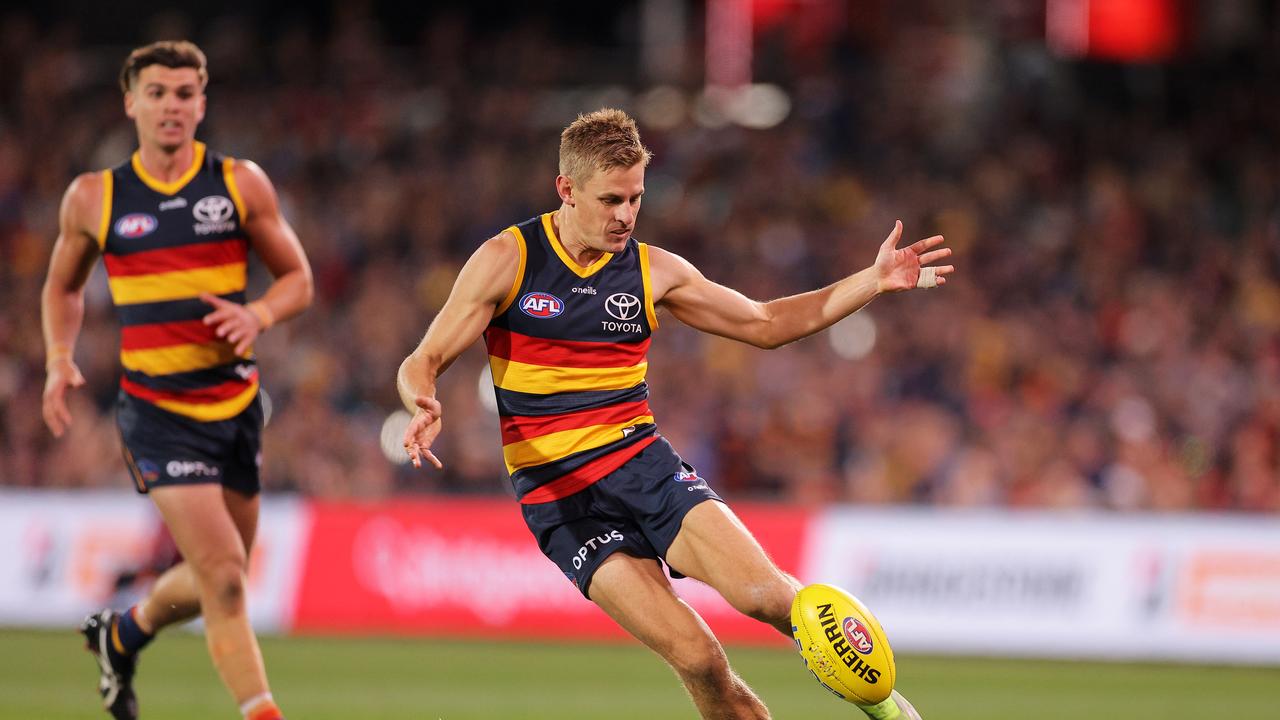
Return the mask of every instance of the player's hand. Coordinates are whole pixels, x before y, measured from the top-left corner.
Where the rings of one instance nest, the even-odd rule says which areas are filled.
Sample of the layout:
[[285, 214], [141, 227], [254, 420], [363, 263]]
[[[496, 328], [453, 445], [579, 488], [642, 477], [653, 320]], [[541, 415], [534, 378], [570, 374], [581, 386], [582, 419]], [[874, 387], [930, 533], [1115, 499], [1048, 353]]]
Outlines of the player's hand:
[[215, 326], [215, 335], [234, 345], [236, 356], [246, 356], [254, 341], [262, 331], [262, 324], [258, 317], [244, 305], [223, 299], [209, 293], [202, 293], [199, 299], [215, 309], [203, 317], [203, 324]]
[[905, 248], [899, 249], [897, 245], [901, 237], [903, 229], [901, 221], [895, 221], [895, 226], [881, 246], [874, 265], [876, 271], [878, 291], [883, 292], [898, 292], [919, 287], [941, 286], [946, 283], [946, 276], [954, 271], [954, 266], [950, 265], [928, 267], [929, 264], [950, 256], [951, 248], [939, 247], [945, 240], [939, 235], [920, 240]]
[[68, 357], [49, 363], [42, 401], [42, 410], [44, 421], [54, 436], [60, 438], [71, 424], [72, 418], [65, 399], [66, 388], [77, 388], [85, 385], [85, 380], [77, 365]]
[[433, 397], [421, 395], [414, 399], [418, 408], [404, 434], [404, 447], [415, 468], [421, 468], [424, 457], [438, 469], [443, 469], [443, 464], [429, 448], [442, 429], [442, 405]]

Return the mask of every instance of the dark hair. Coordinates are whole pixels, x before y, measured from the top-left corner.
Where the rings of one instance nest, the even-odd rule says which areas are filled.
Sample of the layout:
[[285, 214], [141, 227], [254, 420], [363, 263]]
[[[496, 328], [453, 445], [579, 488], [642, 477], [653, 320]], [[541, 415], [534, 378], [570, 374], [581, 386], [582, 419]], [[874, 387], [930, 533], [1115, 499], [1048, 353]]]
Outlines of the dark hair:
[[122, 91], [129, 92], [143, 68], [153, 65], [159, 65], [170, 68], [180, 68], [189, 67], [197, 70], [202, 88], [207, 84], [208, 78], [206, 58], [200, 48], [190, 41], [159, 41], [134, 49], [127, 58], [120, 72], [119, 80]]

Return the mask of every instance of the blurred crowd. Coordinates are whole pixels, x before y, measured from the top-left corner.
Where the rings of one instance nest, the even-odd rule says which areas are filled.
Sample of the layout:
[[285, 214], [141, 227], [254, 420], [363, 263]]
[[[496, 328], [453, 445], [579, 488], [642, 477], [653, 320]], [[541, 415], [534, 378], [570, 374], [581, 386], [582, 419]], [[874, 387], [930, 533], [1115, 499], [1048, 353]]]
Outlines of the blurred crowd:
[[[200, 135], [213, 149], [257, 161], [269, 174], [314, 266], [317, 294], [310, 312], [265, 334], [257, 349], [271, 409], [263, 477], [266, 489], [327, 497], [375, 497], [414, 492], [508, 493], [482, 347], [471, 349], [441, 380], [446, 425], [436, 447], [446, 469], [415, 471], [383, 450], [384, 423], [396, 447], [394, 374], [445, 299], [460, 265], [480, 242], [512, 223], [555, 207], [557, 132], [579, 112], [614, 103], [634, 113], [654, 154], [636, 236], [691, 259], [709, 277], [761, 300], [813, 289], [869, 265], [896, 217], [905, 223], [907, 241], [944, 233], [958, 271], [943, 289], [880, 298], [837, 328], [778, 350], [761, 351], [690, 331], [662, 313], [649, 359], [651, 399], [660, 430], [728, 499], [1136, 510], [1280, 510], [1280, 35], [1271, 21], [1245, 37], [1160, 66], [1120, 66], [1055, 58], [1040, 39], [992, 29], [980, 9], [961, 19], [909, 17], [891, 33], [840, 32], [817, 52], [793, 53], [780, 41], [764, 75], [787, 91], [791, 110], [776, 127], [751, 129], [723, 122], [697, 101], [699, 71], [658, 93], [613, 50], [565, 43], [546, 22], [485, 34], [460, 18], [433, 18], [413, 43], [393, 43], [365, 16], [338, 17], [327, 35], [285, 25], [268, 34], [232, 21], [185, 29], [210, 55], [209, 115]], [[43, 32], [13, 16], [0, 32], [0, 347], [0, 483], [36, 487], [128, 486], [112, 414], [118, 378], [118, 329], [100, 266], [89, 284], [85, 325], [75, 356], [89, 383], [74, 396], [71, 435], [55, 442], [39, 417], [44, 358], [38, 307], [61, 194], [76, 173], [117, 164], [135, 147], [113, 78], [128, 48], [85, 43], [72, 32]]]

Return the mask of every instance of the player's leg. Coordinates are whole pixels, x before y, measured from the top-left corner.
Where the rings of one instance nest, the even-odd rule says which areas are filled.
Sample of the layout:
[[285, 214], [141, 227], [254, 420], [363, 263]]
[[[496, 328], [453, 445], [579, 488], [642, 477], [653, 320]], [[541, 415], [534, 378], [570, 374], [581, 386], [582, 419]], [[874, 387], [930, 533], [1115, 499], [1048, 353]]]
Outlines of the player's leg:
[[[146, 597], [135, 606], [133, 612], [137, 622], [144, 632], [151, 635], [168, 626], [185, 622], [194, 618], [200, 614], [199, 594], [191, 566], [184, 560], [163, 573], [156, 581]], [[234, 490], [223, 488], [223, 498], [245, 548], [247, 555], [251, 553], [257, 530], [260, 503], [255, 496], [250, 502], [243, 502], [241, 494]]]
[[198, 594], [199, 606], [205, 622], [206, 640], [213, 663], [224, 684], [240, 706], [270, 697], [261, 653], [249, 622], [245, 598], [247, 553], [236, 519], [257, 518], [258, 495], [245, 495], [214, 484], [164, 486], [153, 489], [151, 495], [169, 527], [190, 571]]
[[675, 594], [656, 560], [638, 558], [623, 552], [615, 552], [602, 562], [592, 576], [588, 590], [588, 596], [625, 629], [662, 657], [676, 672], [703, 718], [769, 718], [769, 712], [761, 701], [731, 669], [723, 648], [700, 617]]
[[[787, 637], [791, 637], [790, 607], [801, 585], [795, 578], [779, 569], [732, 510], [721, 502], [709, 501], [694, 506], [685, 515], [679, 531], [667, 550], [666, 561], [676, 571], [704, 582], [718, 591], [735, 609], [775, 627]], [[918, 720], [921, 716], [901, 694], [894, 690], [889, 701], [864, 709], [870, 716], [889, 720]]]
[[713, 587], [738, 611], [773, 626], [786, 636], [791, 637], [790, 609], [796, 594], [802, 586], [795, 578], [778, 568], [738, 517], [723, 502], [701, 502], [688, 511], [675, 538], [666, 552], [666, 560], [671, 567], [682, 574], [699, 580]]

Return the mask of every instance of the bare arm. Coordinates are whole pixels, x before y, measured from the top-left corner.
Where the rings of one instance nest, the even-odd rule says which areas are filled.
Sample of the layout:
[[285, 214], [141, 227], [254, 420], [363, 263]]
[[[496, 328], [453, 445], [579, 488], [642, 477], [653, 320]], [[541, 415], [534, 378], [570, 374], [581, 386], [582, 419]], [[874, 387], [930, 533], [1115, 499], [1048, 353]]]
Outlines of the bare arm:
[[236, 346], [236, 354], [245, 354], [259, 334], [276, 323], [298, 315], [310, 305], [313, 297], [313, 282], [309, 262], [295, 232], [280, 212], [277, 194], [270, 180], [258, 165], [249, 161], [237, 160], [233, 169], [234, 179], [244, 203], [243, 227], [254, 250], [275, 280], [261, 298], [242, 306], [207, 294], [200, 298], [215, 308], [203, 319], [206, 324], [217, 325], [216, 334]]
[[[942, 236], [933, 236], [902, 249], [896, 248], [903, 229], [899, 221], [881, 246], [875, 264], [821, 289], [765, 302], [755, 301], [730, 288], [712, 282], [682, 257], [651, 247], [650, 261], [656, 303], [668, 308], [676, 318], [696, 329], [764, 348], [776, 348], [824, 329], [866, 305], [881, 294], [915, 288], [921, 276], [921, 267], [951, 255], [950, 248], [935, 248], [943, 242]], [[946, 284], [945, 276], [954, 270], [952, 265], [932, 267], [937, 284]]]
[[415, 466], [420, 467], [423, 456], [439, 469], [443, 465], [429, 448], [441, 429], [442, 406], [435, 398], [437, 378], [480, 336], [515, 283], [521, 253], [516, 238], [509, 233], [503, 233], [485, 242], [464, 265], [443, 308], [431, 324], [419, 346], [402, 362], [397, 377], [397, 385], [402, 401], [415, 415], [405, 433], [404, 444]]
[[84, 310], [84, 286], [100, 253], [97, 239], [102, 210], [103, 181], [101, 173], [85, 173], [71, 183], [63, 197], [59, 213], [59, 233], [54, 245], [41, 298], [42, 327], [45, 345], [47, 378], [43, 394], [42, 411], [45, 422], [55, 436], [60, 438], [72, 422], [65, 400], [66, 388], [84, 386], [85, 380], [73, 360], [74, 347], [83, 322]]

